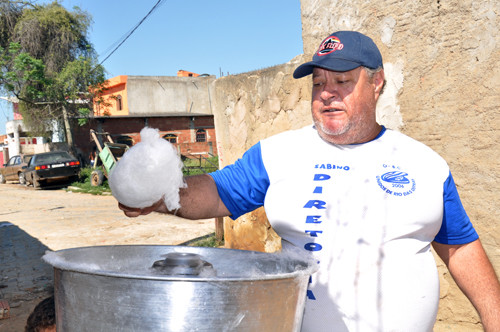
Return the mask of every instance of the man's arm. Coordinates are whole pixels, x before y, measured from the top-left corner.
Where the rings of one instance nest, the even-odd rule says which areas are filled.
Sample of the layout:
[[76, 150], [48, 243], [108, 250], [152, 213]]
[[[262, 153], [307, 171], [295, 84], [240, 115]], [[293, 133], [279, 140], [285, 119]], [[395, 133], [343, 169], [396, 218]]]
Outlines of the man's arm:
[[189, 219], [205, 219], [217, 217], [229, 216], [230, 213], [220, 198], [216, 185], [213, 179], [210, 175], [204, 174], [185, 178], [187, 184], [187, 188], [181, 188], [179, 192], [181, 209], [174, 211], [169, 211], [166, 207], [162, 199], [150, 207], [140, 209], [138, 208], [132, 208], [119, 204], [119, 208], [129, 217], [136, 217], [142, 215], [146, 215], [152, 212], [156, 212], [172, 214]]
[[459, 287], [475, 307], [479, 314], [485, 331], [500, 331], [500, 283], [479, 239], [470, 243], [461, 245], [447, 245], [433, 242], [433, 246], [436, 252], [447, 266], [453, 278]]

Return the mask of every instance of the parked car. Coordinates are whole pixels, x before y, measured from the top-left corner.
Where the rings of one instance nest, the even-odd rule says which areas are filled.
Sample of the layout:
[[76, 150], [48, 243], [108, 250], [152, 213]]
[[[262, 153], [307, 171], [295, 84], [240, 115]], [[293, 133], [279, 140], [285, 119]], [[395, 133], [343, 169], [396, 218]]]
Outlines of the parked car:
[[25, 179], [22, 167], [27, 166], [32, 156], [31, 154], [23, 155], [22, 154], [11, 157], [7, 163], [3, 165], [4, 167], [0, 169], [0, 183], [4, 184], [7, 181], [19, 181], [20, 184], [25, 184]]
[[77, 179], [81, 168], [80, 162], [66, 151], [56, 151], [52, 152], [34, 154], [27, 166], [23, 168], [26, 182], [30, 184], [36, 189], [49, 184], [71, 182]]

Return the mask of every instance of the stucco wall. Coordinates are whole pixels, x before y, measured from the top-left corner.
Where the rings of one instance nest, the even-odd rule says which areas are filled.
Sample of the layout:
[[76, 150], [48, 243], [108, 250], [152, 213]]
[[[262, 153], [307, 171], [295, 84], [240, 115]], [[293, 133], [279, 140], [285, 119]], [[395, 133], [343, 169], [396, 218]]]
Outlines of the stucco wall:
[[[310, 58], [320, 41], [331, 32], [344, 29], [357, 30], [371, 36], [381, 49], [388, 85], [378, 105], [377, 115], [380, 122], [390, 128], [397, 129], [425, 143], [439, 153], [448, 161], [464, 204], [498, 273], [500, 272], [499, 225], [500, 161], [498, 143], [500, 139], [500, 2], [493, 0], [475, 2], [468, 0], [442, 0], [430, 1], [302, 0], [301, 5], [305, 56], [298, 56], [289, 63], [260, 71], [225, 77], [214, 82], [214, 111], [219, 153], [222, 165], [232, 163], [248, 148], [259, 140], [279, 132], [311, 123], [310, 108], [310, 82], [308, 78], [293, 81], [291, 74], [297, 65]], [[435, 331], [482, 331], [475, 311], [458, 289], [443, 264], [438, 260], [441, 283], [441, 303]], [[226, 244], [230, 247], [271, 251], [279, 247], [279, 240], [265, 222], [265, 214], [261, 211], [240, 218], [236, 223], [226, 219], [225, 226]]]
[[[289, 62], [289, 63], [257, 71], [234, 76], [228, 76], [218, 79], [214, 84], [215, 97], [214, 114], [220, 166], [224, 166], [233, 162], [240, 157], [250, 147], [262, 139], [286, 130], [299, 128], [312, 122], [310, 111], [310, 82], [305, 80], [297, 81], [292, 78], [292, 73], [296, 66], [303, 61], [301, 55]], [[263, 208], [239, 218], [236, 222], [225, 218], [225, 246], [231, 248], [273, 252], [281, 248], [280, 239], [270, 227]]]
[[215, 82], [214, 114], [218, 140], [223, 147], [223, 152], [220, 158], [223, 165], [234, 162], [247, 149], [262, 139], [288, 129], [303, 127], [307, 123], [312, 123], [310, 112], [310, 81], [295, 81], [291, 75], [296, 66], [300, 63], [302, 56], [300, 56], [286, 64], [239, 75], [222, 77]]

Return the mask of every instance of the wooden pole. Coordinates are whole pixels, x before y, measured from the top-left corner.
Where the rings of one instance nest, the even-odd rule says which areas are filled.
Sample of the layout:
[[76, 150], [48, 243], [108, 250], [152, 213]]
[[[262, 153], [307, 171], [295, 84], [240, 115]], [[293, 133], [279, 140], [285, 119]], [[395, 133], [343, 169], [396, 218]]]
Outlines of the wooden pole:
[[216, 230], [215, 229], [216, 240], [222, 242], [224, 238], [224, 218], [222, 217], [217, 217], [219, 218], [215, 218], [215, 222]]

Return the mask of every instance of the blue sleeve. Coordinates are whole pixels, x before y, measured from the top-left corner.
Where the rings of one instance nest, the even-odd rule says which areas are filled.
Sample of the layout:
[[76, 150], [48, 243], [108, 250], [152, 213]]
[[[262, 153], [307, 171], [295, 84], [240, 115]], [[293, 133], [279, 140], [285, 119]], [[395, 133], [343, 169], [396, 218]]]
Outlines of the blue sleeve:
[[231, 214], [231, 218], [234, 219], [263, 205], [266, 193], [269, 186], [269, 180], [268, 175], [262, 160], [260, 142], [253, 146], [239, 159], [233, 164], [210, 174], [216, 183], [219, 195], [221, 199]]
[[442, 224], [441, 228], [434, 240], [439, 243], [452, 245], [469, 243], [478, 239], [478, 235], [464, 209], [459, 197], [451, 172], [444, 184], [443, 198], [444, 208]]

